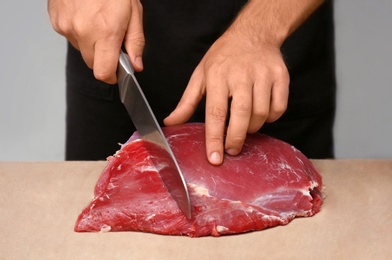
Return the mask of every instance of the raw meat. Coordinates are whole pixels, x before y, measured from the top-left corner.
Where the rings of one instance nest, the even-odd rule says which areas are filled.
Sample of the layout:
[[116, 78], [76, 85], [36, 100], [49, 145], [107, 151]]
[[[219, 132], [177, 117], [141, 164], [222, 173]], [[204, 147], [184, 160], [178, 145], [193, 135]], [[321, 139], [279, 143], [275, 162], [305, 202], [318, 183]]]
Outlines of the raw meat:
[[259, 133], [248, 136], [241, 154], [235, 157], [226, 155], [223, 165], [217, 167], [209, 164], [205, 155], [204, 124], [195, 123], [165, 128], [163, 130], [171, 146], [185, 177], [190, 194], [192, 207], [192, 216], [190, 220], [181, 212], [165, 187], [158, 174], [159, 170], [163, 169], [165, 162], [155, 165], [151, 157], [159, 155], [159, 149], [151, 143], [138, 139], [137, 133], [113, 156], [108, 158], [108, 163], [95, 187], [95, 198], [78, 217], [74, 231], [138, 231], [172, 235], [184, 235], [195, 237], [212, 235], [217, 236], [252, 231], [289, 223], [294, 218], [311, 216], [320, 211], [323, 200], [321, 191], [322, 185], [322, 178], [309, 160], [295, 148], [281, 141]]

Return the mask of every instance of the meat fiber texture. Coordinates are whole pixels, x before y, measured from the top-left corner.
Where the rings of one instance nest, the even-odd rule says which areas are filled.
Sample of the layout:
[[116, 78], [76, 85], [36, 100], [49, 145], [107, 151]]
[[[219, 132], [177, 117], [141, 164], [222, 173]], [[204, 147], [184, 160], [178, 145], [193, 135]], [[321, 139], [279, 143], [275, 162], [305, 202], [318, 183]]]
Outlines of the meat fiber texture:
[[177, 159], [185, 178], [190, 195], [192, 218], [188, 219], [180, 210], [163, 183], [158, 172], [165, 167], [165, 162], [159, 163], [151, 157], [159, 155], [159, 150], [155, 150], [158, 154], [152, 155], [155, 145], [139, 139], [136, 132], [129, 140], [115, 155], [108, 158], [108, 163], [96, 184], [93, 201], [79, 215], [74, 230], [78, 232], [98, 231], [137, 231], [171, 235], [186, 235], [191, 237], [216, 236], [254, 231], [287, 224], [296, 217], [309, 217], [320, 211], [323, 200], [321, 191], [322, 185], [322, 177], [309, 160], [299, 151], [287, 143], [259, 133], [248, 135], [241, 154], [237, 156], [226, 155], [224, 162], [221, 166], [210, 165], [205, 154], [205, 125], [198, 122], [184, 125], [162, 128]]

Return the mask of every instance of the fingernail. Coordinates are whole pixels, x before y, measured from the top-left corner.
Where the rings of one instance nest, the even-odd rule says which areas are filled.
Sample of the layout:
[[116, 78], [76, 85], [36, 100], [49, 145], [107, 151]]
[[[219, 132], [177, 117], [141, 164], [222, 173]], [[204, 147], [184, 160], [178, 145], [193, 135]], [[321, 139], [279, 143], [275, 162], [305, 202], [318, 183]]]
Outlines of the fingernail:
[[236, 149], [232, 148], [227, 150], [226, 149], [226, 153], [233, 156], [238, 155], [239, 151]]
[[221, 162], [221, 157], [219, 153], [217, 152], [213, 152], [210, 156], [210, 163], [211, 163], [215, 165], [219, 165]]

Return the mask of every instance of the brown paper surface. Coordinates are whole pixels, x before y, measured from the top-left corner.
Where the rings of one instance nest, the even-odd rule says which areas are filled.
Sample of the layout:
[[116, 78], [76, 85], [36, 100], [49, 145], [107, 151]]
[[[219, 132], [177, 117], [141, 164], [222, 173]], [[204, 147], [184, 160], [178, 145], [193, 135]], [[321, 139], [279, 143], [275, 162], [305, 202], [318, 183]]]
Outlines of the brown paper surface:
[[318, 160], [313, 162], [322, 174], [324, 180], [326, 199], [321, 212], [310, 218], [297, 218], [287, 225], [260, 231], [231, 236], [194, 238], [174, 236], [167, 236], [135, 232], [101, 233], [74, 233], [73, 227], [78, 215], [92, 198], [94, 185], [107, 162], [0, 162], [0, 259], [201, 259], [392, 259], [392, 160]]

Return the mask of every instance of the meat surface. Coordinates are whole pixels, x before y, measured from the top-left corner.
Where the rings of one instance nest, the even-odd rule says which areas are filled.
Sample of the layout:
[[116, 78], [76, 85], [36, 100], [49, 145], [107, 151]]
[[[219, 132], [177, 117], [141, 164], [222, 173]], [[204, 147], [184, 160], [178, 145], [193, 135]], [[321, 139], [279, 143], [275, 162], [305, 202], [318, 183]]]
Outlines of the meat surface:
[[213, 166], [208, 163], [205, 153], [204, 124], [194, 123], [185, 125], [162, 128], [183, 172], [190, 195], [192, 210], [192, 218], [188, 219], [180, 210], [159, 177], [158, 171], [164, 168], [165, 162], [159, 163], [151, 158], [160, 154], [155, 145], [137, 138], [137, 132], [114, 156], [108, 157], [108, 163], [96, 184], [93, 201], [80, 213], [74, 228], [76, 232], [93, 231], [138, 231], [172, 235], [184, 235], [195, 237], [212, 235], [216, 236], [254, 231], [289, 223], [294, 217], [307, 217], [319, 212], [323, 201], [321, 190], [322, 186], [322, 177], [307, 158], [299, 151], [287, 143], [259, 133], [248, 135], [241, 154], [234, 157], [226, 155], [224, 163], [220, 166]]

